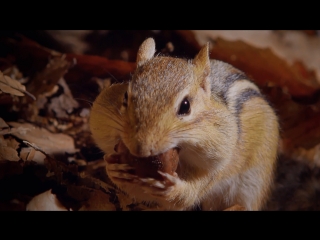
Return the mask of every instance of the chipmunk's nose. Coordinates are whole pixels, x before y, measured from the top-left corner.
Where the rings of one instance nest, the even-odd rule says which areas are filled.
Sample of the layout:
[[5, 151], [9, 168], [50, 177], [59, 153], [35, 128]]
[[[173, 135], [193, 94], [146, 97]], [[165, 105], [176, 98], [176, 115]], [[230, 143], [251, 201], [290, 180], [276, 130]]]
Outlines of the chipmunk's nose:
[[135, 147], [131, 153], [132, 154], [138, 157], [146, 157], [153, 156], [154, 154], [154, 149], [152, 147], [148, 146], [144, 143], [137, 143]]

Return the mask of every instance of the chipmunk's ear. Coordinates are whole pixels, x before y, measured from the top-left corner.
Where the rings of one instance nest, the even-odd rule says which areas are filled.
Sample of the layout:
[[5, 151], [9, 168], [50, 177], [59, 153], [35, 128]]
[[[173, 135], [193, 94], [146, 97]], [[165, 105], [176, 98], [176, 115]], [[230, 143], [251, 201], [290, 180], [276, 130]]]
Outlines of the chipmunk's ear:
[[155, 43], [153, 38], [149, 38], [145, 40], [140, 46], [137, 54], [137, 58], [136, 63], [137, 61], [137, 66], [140, 66], [144, 64], [145, 62], [153, 57], [155, 52]]
[[195, 71], [196, 77], [200, 84], [200, 85], [204, 90], [206, 92], [210, 95], [211, 89], [209, 76], [211, 71], [209, 55], [209, 43], [208, 43], [203, 47], [202, 47], [198, 54], [196, 56], [193, 61], [195, 67]]

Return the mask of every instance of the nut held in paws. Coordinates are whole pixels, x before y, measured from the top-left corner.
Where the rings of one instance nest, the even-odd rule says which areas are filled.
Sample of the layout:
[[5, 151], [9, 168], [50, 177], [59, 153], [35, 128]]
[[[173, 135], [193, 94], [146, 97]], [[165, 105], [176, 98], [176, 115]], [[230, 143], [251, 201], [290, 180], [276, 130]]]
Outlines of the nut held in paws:
[[179, 148], [172, 148], [165, 152], [155, 156], [147, 157], [137, 157], [131, 154], [121, 140], [115, 147], [116, 153], [120, 154], [120, 158], [119, 163], [127, 163], [135, 168], [135, 174], [140, 177], [144, 178], [148, 177], [153, 178], [160, 180], [163, 178], [158, 172], [159, 171], [173, 175], [177, 168], [179, 160]]

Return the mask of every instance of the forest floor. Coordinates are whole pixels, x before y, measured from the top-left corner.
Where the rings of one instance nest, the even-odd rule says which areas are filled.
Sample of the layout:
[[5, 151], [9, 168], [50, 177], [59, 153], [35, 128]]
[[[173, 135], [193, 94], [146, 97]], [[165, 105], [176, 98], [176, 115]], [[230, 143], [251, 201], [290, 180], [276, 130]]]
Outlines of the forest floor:
[[281, 138], [274, 186], [271, 197], [263, 210], [320, 210], [320, 48], [319, 31], [193, 31], [189, 30], [163, 31], [78, 31], [40, 31], [0, 32], [0, 210], [21, 210], [107, 210], [111, 211], [144, 210], [149, 208], [142, 203], [134, 203], [125, 195], [114, 187], [106, 174], [102, 151], [94, 143], [88, 126], [91, 104], [102, 88], [116, 82], [128, 81], [135, 68], [136, 51], [146, 37], [153, 37], [156, 43], [157, 53], [188, 58], [193, 58], [203, 44], [210, 41], [210, 57], [228, 62], [245, 72], [260, 88], [275, 109], [279, 118], [281, 127]]

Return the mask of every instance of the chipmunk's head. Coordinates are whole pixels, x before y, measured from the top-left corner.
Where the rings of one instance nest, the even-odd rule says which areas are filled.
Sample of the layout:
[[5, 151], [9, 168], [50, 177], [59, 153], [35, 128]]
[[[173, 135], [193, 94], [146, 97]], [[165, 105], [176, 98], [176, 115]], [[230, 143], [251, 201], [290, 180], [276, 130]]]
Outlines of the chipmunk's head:
[[209, 79], [210, 69], [210, 62], [208, 54], [208, 44], [204, 46], [193, 60], [188, 60], [164, 56], [154, 56], [155, 50], [155, 43], [152, 38], [148, 38], [142, 44], [139, 49], [137, 56], [137, 68], [129, 84], [128, 90], [123, 97], [122, 113], [127, 115], [125, 126], [126, 130], [122, 138], [132, 154], [143, 157], [155, 155], [162, 153], [173, 147], [180, 147], [181, 142], [192, 137], [193, 131], [205, 116], [205, 112], [209, 105], [211, 88]]

